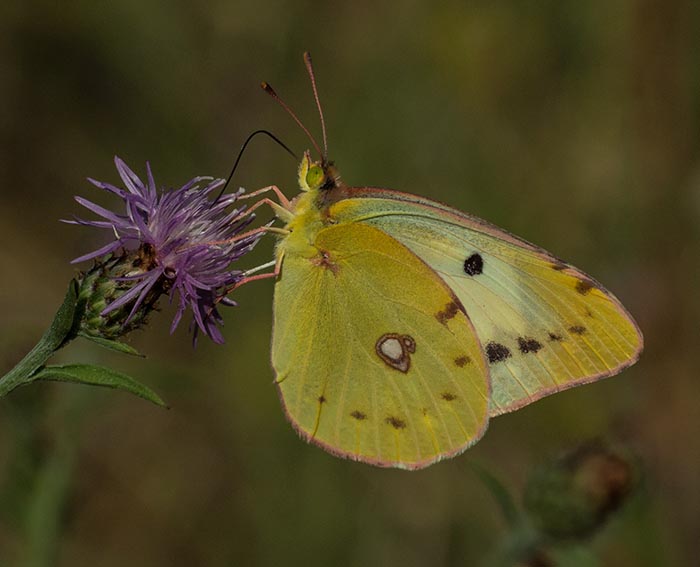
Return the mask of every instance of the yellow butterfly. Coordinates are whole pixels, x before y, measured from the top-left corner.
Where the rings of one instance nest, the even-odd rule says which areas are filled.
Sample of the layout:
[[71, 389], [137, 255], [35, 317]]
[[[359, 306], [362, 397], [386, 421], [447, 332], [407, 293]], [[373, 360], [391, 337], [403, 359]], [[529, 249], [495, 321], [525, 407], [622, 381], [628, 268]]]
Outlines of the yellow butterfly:
[[272, 362], [285, 414], [302, 437], [335, 455], [379, 466], [418, 469], [463, 452], [484, 434], [489, 418], [521, 407], [554, 392], [616, 374], [636, 361], [643, 347], [643, 338], [635, 322], [616, 298], [592, 278], [544, 250], [475, 217], [422, 197], [384, 189], [345, 186], [326, 156], [326, 133], [309, 55], [304, 54], [323, 128], [324, 151], [268, 85], [262, 84], [306, 132], [322, 158], [314, 161], [307, 150], [297, 172], [302, 193], [291, 202], [274, 186], [281, 203], [265, 198], [255, 204], [271, 204], [285, 228], [262, 228], [282, 235], [277, 245], [275, 273], [255, 277], [276, 276]]

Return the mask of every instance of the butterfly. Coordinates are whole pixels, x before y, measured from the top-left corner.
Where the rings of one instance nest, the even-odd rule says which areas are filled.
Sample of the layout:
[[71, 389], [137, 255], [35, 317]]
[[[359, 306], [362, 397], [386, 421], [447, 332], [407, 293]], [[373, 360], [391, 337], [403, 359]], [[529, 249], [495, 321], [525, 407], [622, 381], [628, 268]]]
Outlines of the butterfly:
[[321, 120], [324, 151], [289, 108], [265, 82], [262, 86], [283, 106], [307, 134], [321, 157], [316, 161], [307, 150], [297, 170], [301, 194], [290, 202], [276, 186], [279, 203], [266, 198], [255, 204], [269, 203], [284, 223], [284, 228], [262, 227], [279, 235], [274, 273], [255, 277], [275, 276], [272, 363], [285, 415], [302, 438], [338, 456], [383, 467], [418, 469], [460, 453], [478, 441], [485, 432], [490, 418], [522, 407], [552, 393], [619, 373], [637, 360], [644, 345], [640, 329], [619, 301], [594, 279], [550, 253], [487, 222], [443, 204], [411, 194], [379, 188], [346, 186], [327, 157], [326, 130], [309, 53], [304, 56]]

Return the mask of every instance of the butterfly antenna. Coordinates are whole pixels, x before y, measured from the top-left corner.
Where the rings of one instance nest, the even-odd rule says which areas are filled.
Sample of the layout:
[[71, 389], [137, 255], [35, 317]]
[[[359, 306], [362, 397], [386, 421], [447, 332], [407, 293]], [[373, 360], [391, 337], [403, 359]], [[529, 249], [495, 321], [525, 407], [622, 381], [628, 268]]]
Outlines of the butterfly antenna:
[[287, 104], [282, 100], [268, 83], [262, 81], [261, 86], [265, 92], [271, 96], [293, 119], [305, 133], [313, 145], [318, 154], [323, 157], [323, 154], [318, 144], [307, 128], [303, 124], [300, 120]]
[[322, 130], [324, 152], [322, 156], [324, 161], [326, 161], [328, 154], [327, 139], [325, 122], [323, 112], [321, 106], [314, 74], [311, 56], [309, 52], [304, 52], [304, 60], [310, 79], [317, 108], [319, 113]]
[[214, 201], [215, 204], [222, 196], [229, 184], [249, 143], [259, 134], [264, 134], [272, 139], [292, 156], [294, 157], [296, 161], [299, 161], [298, 156], [285, 144], [276, 136], [270, 132], [264, 129], [259, 129], [250, 134], [242, 145], [229, 175], [227, 178], [225, 183]]

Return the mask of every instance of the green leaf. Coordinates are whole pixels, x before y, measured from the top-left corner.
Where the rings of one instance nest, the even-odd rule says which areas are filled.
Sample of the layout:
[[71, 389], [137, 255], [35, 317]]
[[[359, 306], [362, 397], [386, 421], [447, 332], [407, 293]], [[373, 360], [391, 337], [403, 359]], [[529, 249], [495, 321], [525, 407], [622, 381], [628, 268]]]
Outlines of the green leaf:
[[78, 335], [108, 349], [125, 354], [144, 357], [139, 351], [127, 344], [122, 342], [90, 335], [85, 333], [79, 332]]
[[78, 282], [74, 278], [69, 284], [68, 289], [63, 302], [59, 308], [53, 320], [47, 333], [41, 340], [45, 340], [47, 335], [51, 337], [52, 343], [56, 345], [55, 351], [58, 349], [79, 323], [82, 313], [77, 313], [78, 291]]
[[72, 364], [70, 365], [53, 365], [44, 367], [34, 375], [32, 379], [68, 382], [107, 387], [126, 391], [162, 407], [167, 407], [166, 403], [151, 389], [125, 374], [103, 367], [86, 364]]
[[33, 375], [56, 351], [70, 341], [75, 335], [75, 330], [82, 314], [78, 308], [78, 285], [76, 280], [71, 280], [62, 304], [58, 310], [50, 326], [35, 346], [13, 369], [0, 379], [0, 397], [4, 396], [17, 387], [30, 382], [34, 379]]
[[471, 461], [469, 464], [474, 472], [487, 488], [498, 505], [508, 526], [513, 529], [521, 523], [521, 516], [513, 497], [508, 489], [499, 479], [483, 466]]

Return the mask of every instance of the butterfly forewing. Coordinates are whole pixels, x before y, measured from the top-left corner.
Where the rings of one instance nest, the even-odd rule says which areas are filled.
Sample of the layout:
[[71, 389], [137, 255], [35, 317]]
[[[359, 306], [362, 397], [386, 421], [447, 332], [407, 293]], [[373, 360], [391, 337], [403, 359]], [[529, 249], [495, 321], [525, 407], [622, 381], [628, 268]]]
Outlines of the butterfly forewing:
[[491, 415], [510, 411], [556, 391], [615, 374], [636, 360], [642, 347], [642, 337], [635, 323], [616, 298], [584, 273], [560, 261], [545, 251], [485, 222], [425, 199], [406, 194], [375, 189], [348, 189], [345, 198], [331, 206], [328, 216], [335, 222], [355, 222], [374, 226], [401, 242], [433, 269], [459, 298], [475, 328], [490, 368], [492, 384]]
[[314, 241], [319, 255], [310, 258], [295, 254], [286, 254], [275, 292], [275, 322], [272, 353], [277, 385], [288, 417], [302, 436], [336, 454], [383, 466], [418, 468], [462, 451], [480, 438], [487, 425], [489, 392], [488, 368], [473, 328], [458, 299], [440, 277], [406, 247], [379, 229], [361, 223], [340, 224], [320, 231]]

